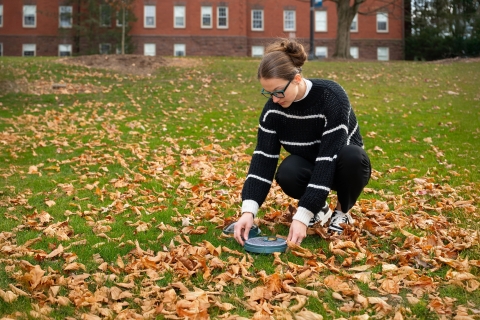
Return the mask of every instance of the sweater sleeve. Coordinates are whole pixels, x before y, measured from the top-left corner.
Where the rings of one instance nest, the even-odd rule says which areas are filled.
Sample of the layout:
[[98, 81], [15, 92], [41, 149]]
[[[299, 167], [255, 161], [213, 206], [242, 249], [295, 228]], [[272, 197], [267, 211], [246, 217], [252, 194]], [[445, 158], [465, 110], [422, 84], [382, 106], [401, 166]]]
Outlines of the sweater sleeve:
[[263, 204], [269, 192], [274, 176], [279, 158], [281, 146], [271, 117], [263, 118], [268, 109], [269, 103], [268, 101], [260, 117], [257, 138], [257, 144], [251, 160], [249, 169], [242, 191], [242, 212], [250, 212], [256, 215], [259, 207]]
[[315, 213], [319, 212], [324, 205], [332, 186], [335, 173], [337, 155], [341, 148], [347, 144], [349, 125], [349, 120], [351, 109], [350, 103], [346, 94], [341, 86], [332, 82], [322, 98], [324, 106], [325, 124], [312, 176], [304, 194], [299, 202], [297, 211], [293, 219], [298, 220], [307, 225]]

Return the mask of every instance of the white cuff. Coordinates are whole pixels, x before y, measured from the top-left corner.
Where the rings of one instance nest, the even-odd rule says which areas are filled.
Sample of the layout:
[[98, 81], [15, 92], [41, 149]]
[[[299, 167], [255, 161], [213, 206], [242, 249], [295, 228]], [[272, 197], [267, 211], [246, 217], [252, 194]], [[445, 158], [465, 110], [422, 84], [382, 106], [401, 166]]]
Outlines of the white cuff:
[[311, 219], [313, 218], [314, 214], [310, 211], [307, 209], [303, 207], [298, 207], [296, 212], [294, 216], [293, 217], [294, 220], [297, 220], [303, 223], [307, 226], [308, 226]]
[[244, 200], [242, 204], [242, 208], [241, 210], [242, 214], [245, 212], [249, 212], [253, 214], [255, 218], [258, 212], [259, 206], [257, 202], [253, 200]]

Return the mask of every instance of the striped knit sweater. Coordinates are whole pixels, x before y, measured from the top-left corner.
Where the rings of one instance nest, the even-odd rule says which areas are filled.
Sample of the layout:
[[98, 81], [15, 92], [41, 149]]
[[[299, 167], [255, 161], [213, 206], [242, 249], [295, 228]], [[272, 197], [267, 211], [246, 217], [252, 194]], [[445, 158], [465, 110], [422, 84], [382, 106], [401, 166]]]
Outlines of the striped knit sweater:
[[283, 108], [269, 99], [264, 107], [259, 120], [257, 143], [251, 162], [248, 174], [242, 192], [242, 212], [250, 212], [256, 215], [259, 208], [265, 200], [273, 181], [282, 147], [289, 153], [300, 156], [315, 164], [313, 174], [304, 194], [299, 201], [297, 211], [294, 218], [307, 225], [310, 220], [324, 205], [332, 185], [335, 172], [337, 154], [343, 146], [351, 144], [363, 147], [363, 143], [356, 118], [344, 89], [338, 84], [330, 80], [316, 79], [309, 79], [312, 83], [312, 87], [308, 95], [301, 100], [293, 103], [287, 108]]

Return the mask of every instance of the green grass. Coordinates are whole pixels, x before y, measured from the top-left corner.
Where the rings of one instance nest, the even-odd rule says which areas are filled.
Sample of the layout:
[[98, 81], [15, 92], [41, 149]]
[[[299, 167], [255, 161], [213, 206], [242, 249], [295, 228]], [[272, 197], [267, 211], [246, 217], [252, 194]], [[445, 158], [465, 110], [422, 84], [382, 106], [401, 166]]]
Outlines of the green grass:
[[[60, 306], [55, 299], [59, 296], [73, 297], [75, 289], [67, 283], [76, 275], [90, 274], [82, 288], [98, 295], [102, 288], [133, 281], [132, 298], [117, 300], [108, 297], [97, 304], [119, 315], [118, 302], [128, 302], [128, 308], [140, 314], [162, 307], [161, 302], [172, 283], [181, 282], [192, 292], [197, 288], [210, 293], [208, 312], [213, 319], [227, 312], [251, 319], [256, 312], [248, 306], [249, 292], [263, 286], [270, 276], [278, 274], [290, 285], [317, 291], [320, 299], [309, 297], [304, 308], [330, 318], [380, 314], [374, 303], [347, 313], [339, 310], [354, 297], [344, 294], [345, 301], [335, 300], [332, 289], [321, 284], [328, 275], [338, 275], [364, 297], [385, 297], [388, 304], [395, 307], [386, 316], [392, 317], [398, 308], [405, 318], [430, 319], [435, 312], [429, 305], [431, 297], [453, 298], [452, 313], [459, 307], [480, 306], [480, 290], [466, 291], [467, 281], [454, 284], [448, 278], [450, 267], [437, 257], [480, 260], [478, 210], [480, 172], [477, 161], [480, 130], [480, 66], [480, 62], [443, 64], [402, 62], [307, 62], [303, 75], [335, 80], [346, 89], [357, 117], [375, 173], [354, 212], [361, 224], [373, 219], [386, 231], [374, 235], [364, 226], [353, 241], [359, 241], [367, 253], [361, 257], [357, 248], [351, 250], [352, 268], [371, 263], [372, 281], [369, 285], [355, 279], [346, 258], [329, 250], [332, 243], [312, 234], [301, 244], [313, 254], [308, 258], [288, 252], [280, 256], [282, 264], [274, 264], [273, 255], [245, 255], [242, 247], [235, 242], [221, 237], [222, 220], [238, 215], [241, 187], [255, 143], [258, 118], [264, 103], [256, 76], [259, 60], [246, 58], [201, 58], [195, 67], [161, 67], [149, 78], [56, 63], [52, 58], [27, 59], [0, 57], [0, 194], [0, 294], [14, 285], [29, 294], [9, 303], [0, 298], [0, 315], [33, 318], [39, 305], [51, 306], [50, 318], [81, 318], [83, 314], [98, 314], [89, 302]], [[395, 264], [416, 269], [400, 286], [400, 300], [382, 293], [378, 288], [389, 275], [382, 272], [382, 264]], [[418, 304], [410, 305], [404, 297], [414, 291], [413, 282], [422, 275], [438, 283], [430, 297], [422, 291], [415, 291], [423, 297]], [[51, 83], [59, 81], [101, 89], [90, 93], [35, 92], [43, 82], [43, 90], [48, 90]], [[45, 287], [29, 290], [28, 271], [22, 260], [45, 270]], [[269, 197], [259, 213], [284, 212], [294, 201], [275, 191], [281, 202]], [[211, 263], [213, 255], [205, 252], [205, 240], [221, 250], [222, 268], [211, 268], [211, 277], [206, 276], [202, 261]], [[66, 220], [70, 229], [69, 239], [58, 239], [58, 232], [47, 235], [44, 230]], [[205, 228], [206, 234], [183, 234], [182, 218], [188, 217], [194, 228]], [[238, 273], [223, 286], [216, 278], [235, 271], [242, 264], [248, 274]], [[73, 261], [83, 264], [87, 270], [64, 271], [65, 265]], [[260, 225], [265, 233], [288, 234], [288, 227], [277, 224], [272, 232]], [[61, 245], [69, 250], [51, 260], [44, 257]], [[414, 256], [419, 253], [429, 264], [438, 266], [435, 270], [424, 269]], [[407, 232], [424, 241], [421, 249], [410, 242]], [[182, 253], [195, 267], [189, 271], [179, 259]], [[236, 308], [227, 311], [214, 304], [213, 298], [219, 303], [230, 303]], [[278, 310], [296, 304], [285, 302], [271, 300]], [[59, 295], [52, 297], [49, 280], [60, 287]], [[114, 275], [115, 279], [101, 283], [98, 274]], [[313, 274], [304, 280], [296, 278], [310, 267]], [[440, 249], [430, 244], [436, 236], [444, 243]], [[104, 271], [94, 257], [100, 256], [108, 266]], [[478, 267], [473, 264], [467, 270], [478, 277]], [[429, 185], [421, 189], [416, 179], [424, 179]], [[374, 211], [384, 202], [389, 210]], [[185, 297], [176, 287], [177, 302]], [[38, 237], [39, 241], [27, 247], [23, 245]], [[117, 257], [123, 258], [124, 268], [118, 266]], [[296, 296], [283, 287], [281, 294]], [[226, 249], [239, 251], [242, 255], [230, 254]], [[136, 243], [146, 254], [138, 254]], [[325, 263], [335, 267], [338, 271], [329, 270]], [[155, 268], [146, 262], [154, 258]], [[52, 219], [43, 221], [46, 212]]]

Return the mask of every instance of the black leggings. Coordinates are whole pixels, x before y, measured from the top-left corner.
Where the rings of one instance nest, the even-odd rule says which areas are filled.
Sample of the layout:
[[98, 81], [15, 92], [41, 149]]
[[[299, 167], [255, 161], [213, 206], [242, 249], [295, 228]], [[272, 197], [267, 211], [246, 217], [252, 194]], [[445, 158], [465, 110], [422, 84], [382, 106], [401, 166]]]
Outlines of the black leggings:
[[[337, 191], [337, 196], [343, 212], [348, 212], [354, 205], [362, 191], [369, 181], [371, 173], [371, 166], [369, 158], [364, 149], [355, 145], [347, 145], [341, 149], [336, 160], [336, 167], [334, 179], [331, 189]], [[285, 193], [289, 196], [296, 199], [300, 199], [304, 193], [309, 182], [314, 168], [314, 164], [299, 156], [294, 155], [290, 155], [283, 160], [278, 169], [275, 178], [277, 182]]]

